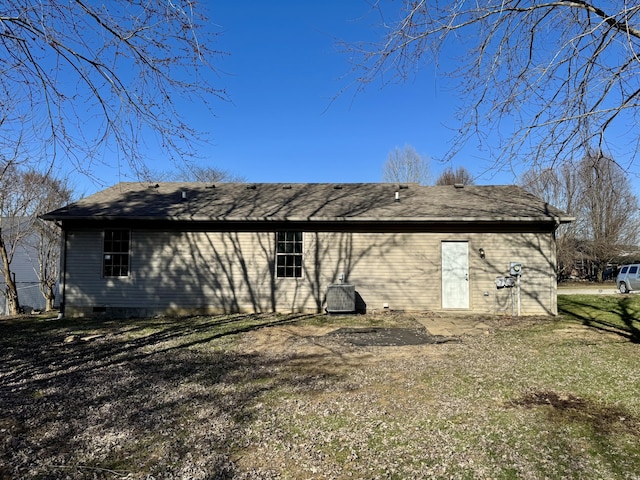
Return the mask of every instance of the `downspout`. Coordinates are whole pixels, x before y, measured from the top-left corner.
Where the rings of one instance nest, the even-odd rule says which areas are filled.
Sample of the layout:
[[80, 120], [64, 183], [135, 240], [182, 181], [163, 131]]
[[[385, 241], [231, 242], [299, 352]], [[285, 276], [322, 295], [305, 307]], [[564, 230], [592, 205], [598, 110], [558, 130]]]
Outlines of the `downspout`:
[[60, 293], [61, 297], [60, 304], [60, 311], [57, 319], [63, 319], [65, 314], [66, 292], [67, 261], [67, 231], [61, 224], [60, 226], [63, 232], [62, 243], [62, 269], [60, 277]]
[[552, 315], [557, 316], [558, 314], [558, 304], [557, 300], [558, 290], [558, 281], [559, 267], [557, 251], [557, 230], [561, 224], [560, 217], [554, 217], [555, 225], [550, 239], [553, 262], [553, 276], [550, 287], [550, 303]]

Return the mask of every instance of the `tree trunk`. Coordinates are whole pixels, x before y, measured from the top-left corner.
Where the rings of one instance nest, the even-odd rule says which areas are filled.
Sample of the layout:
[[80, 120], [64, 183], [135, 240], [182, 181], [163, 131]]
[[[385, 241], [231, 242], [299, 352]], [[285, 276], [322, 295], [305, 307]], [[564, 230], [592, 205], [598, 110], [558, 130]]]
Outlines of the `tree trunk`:
[[16, 284], [13, 277], [10, 267], [9, 259], [4, 240], [0, 233], [0, 256], [2, 260], [3, 272], [6, 285], [6, 290], [5, 295], [7, 302], [9, 313], [11, 315], [18, 315], [20, 312], [20, 307]]
[[44, 295], [46, 302], [45, 311], [49, 312], [50, 311], [54, 309], [55, 295], [53, 286], [47, 285], [45, 289]]

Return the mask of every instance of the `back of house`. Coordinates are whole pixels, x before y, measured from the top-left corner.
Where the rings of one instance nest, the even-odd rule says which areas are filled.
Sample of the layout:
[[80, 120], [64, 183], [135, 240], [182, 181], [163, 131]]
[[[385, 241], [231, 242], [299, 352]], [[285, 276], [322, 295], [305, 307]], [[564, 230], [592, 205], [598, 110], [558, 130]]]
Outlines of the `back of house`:
[[556, 314], [556, 227], [572, 220], [566, 214], [515, 186], [430, 186], [387, 184], [260, 184], [226, 183], [217, 184], [168, 182], [156, 184], [122, 183], [43, 216], [62, 225], [64, 239], [60, 296], [65, 314], [74, 316], [104, 314], [118, 317], [221, 312], [424, 311], [452, 311], [515, 314]]

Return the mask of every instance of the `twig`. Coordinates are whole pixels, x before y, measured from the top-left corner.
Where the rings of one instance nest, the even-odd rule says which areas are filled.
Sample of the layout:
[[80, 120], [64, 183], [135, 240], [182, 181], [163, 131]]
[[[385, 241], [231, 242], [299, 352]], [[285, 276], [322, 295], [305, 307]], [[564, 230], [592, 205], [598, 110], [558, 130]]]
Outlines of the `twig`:
[[53, 468], [66, 469], [76, 469], [96, 471], [108, 473], [115, 475], [119, 477], [123, 477], [127, 476], [130, 472], [124, 471], [118, 471], [110, 469], [98, 467], [94, 467], [85, 465], [76, 465], [72, 466], [64, 465], [52, 465]]

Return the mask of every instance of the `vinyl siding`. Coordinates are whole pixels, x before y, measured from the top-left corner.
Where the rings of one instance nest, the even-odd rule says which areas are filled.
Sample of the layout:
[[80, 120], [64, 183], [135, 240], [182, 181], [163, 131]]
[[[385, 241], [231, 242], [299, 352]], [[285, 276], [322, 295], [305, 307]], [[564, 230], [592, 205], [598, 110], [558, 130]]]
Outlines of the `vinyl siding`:
[[[360, 233], [356, 234], [323, 234], [323, 241], [330, 253], [322, 264], [322, 283], [327, 284], [337, 281], [340, 273], [344, 273], [345, 281], [352, 283], [367, 305], [368, 310], [382, 310], [385, 303], [394, 310], [440, 310], [442, 305], [441, 290], [441, 242], [446, 241], [466, 241], [469, 245], [470, 310], [491, 313], [511, 313], [512, 289], [496, 289], [495, 277], [508, 275], [511, 261], [521, 261], [525, 267], [521, 282], [521, 314], [556, 314], [555, 245], [550, 234], [463, 234], [407, 233], [385, 234]], [[481, 247], [485, 250], [485, 258], [481, 259], [478, 252]]]
[[[516, 310], [517, 300], [517, 288], [496, 289], [495, 277], [509, 276], [510, 262], [520, 262], [524, 265], [521, 280], [521, 315], [557, 314], [556, 295], [557, 297], [555, 243], [552, 234], [530, 233], [511, 233], [509, 234], [486, 234], [473, 236], [470, 243], [471, 297], [472, 308], [479, 311], [510, 313]], [[479, 248], [483, 248], [486, 255], [484, 259], [480, 259]]]
[[[140, 313], [195, 311], [237, 311], [260, 312], [323, 311], [326, 289], [329, 284], [338, 283], [341, 275], [344, 282], [354, 284], [368, 311], [382, 310], [385, 303], [393, 310], [420, 311], [441, 311], [441, 241], [464, 241], [469, 243], [470, 310], [489, 313], [511, 313], [513, 290], [496, 288], [494, 277], [508, 275], [510, 261], [521, 261], [524, 266], [521, 294], [521, 314], [556, 313], [555, 296], [555, 247], [551, 233], [420, 233], [304, 232], [303, 278], [276, 278], [274, 268], [275, 232], [172, 232], [134, 229], [131, 234], [130, 269], [128, 278], [102, 278], [102, 230], [77, 230], [68, 232], [67, 245], [66, 306], [71, 311], [90, 313], [94, 307], [136, 310]], [[487, 256], [482, 260], [477, 251], [482, 247]]]

